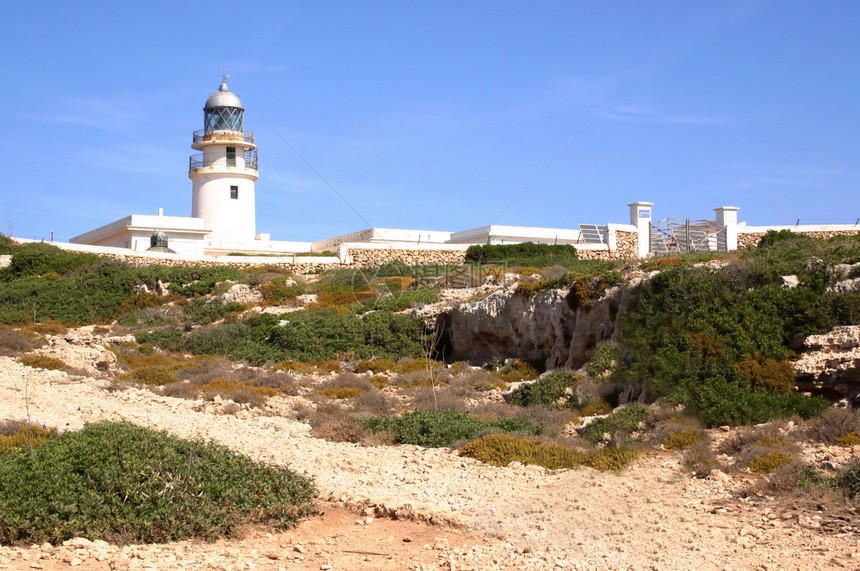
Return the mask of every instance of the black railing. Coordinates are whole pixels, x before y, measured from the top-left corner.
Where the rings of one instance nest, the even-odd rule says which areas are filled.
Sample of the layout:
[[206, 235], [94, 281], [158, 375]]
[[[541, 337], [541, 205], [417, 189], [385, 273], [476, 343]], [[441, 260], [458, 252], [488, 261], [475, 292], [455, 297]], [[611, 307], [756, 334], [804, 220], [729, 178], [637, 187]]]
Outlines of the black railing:
[[193, 143], [197, 143], [203, 141], [223, 141], [240, 140], [254, 145], [254, 133], [249, 131], [241, 132], [236, 131], [214, 132], [208, 132], [205, 130], [198, 130], [193, 133]]
[[[193, 170], [205, 167], [216, 166], [216, 161], [204, 161], [204, 154], [200, 153], [189, 157], [189, 170]], [[258, 169], [258, 157], [256, 149], [244, 152], [244, 168], [256, 170]], [[219, 166], [227, 166], [225, 163]]]

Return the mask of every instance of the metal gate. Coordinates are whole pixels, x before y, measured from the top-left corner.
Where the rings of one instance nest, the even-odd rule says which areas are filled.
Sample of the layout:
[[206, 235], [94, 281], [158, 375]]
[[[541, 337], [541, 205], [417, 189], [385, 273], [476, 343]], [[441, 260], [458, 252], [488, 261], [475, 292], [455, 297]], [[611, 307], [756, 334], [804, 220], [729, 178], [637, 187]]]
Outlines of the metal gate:
[[679, 254], [702, 251], [727, 251], [725, 227], [719, 226], [713, 220], [699, 220], [667, 218], [658, 222], [651, 222], [650, 245], [650, 252], [657, 255]]

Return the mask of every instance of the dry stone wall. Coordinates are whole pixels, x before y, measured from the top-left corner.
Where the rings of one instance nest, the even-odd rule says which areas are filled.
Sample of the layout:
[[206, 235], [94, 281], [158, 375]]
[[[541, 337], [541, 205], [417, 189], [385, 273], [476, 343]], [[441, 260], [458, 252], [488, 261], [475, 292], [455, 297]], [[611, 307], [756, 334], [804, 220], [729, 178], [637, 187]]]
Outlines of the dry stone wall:
[[101, 257], [128, 264], [137, 267], [143, 267], [151, 265], [178, 266], [184, 266], [193, 265], [199, 267], [214, 267], [227, 266], [242, 269], [257, 267], [263, 265], [275, 267], [298, 273], [306, 274], [344, 266], [338, 262], [322, 264], [316, 263], [296, 263], [279, 261], [275, 257], [271, 263], [262, 264], [256, 262], [243, 261], [239, 258], [219, 260], [197, 260], [182, 258], [161, 258], [128, 254], [119, 254], [101, 253]]
[[[757, 248], [760, 241], [767, 234], [764, 232], [738, 233], [738, 249], [748, 249]], [[860, 229], [856, 230], [840, 230], [818, 231], [806, 231], [798, 230], [796, 233], [822, 240], [841, 235], [855, 235], [860, 234]]]
[[617, 249], [613, 250], [605, 249], [597, 250], [581, 249], [577, 249], [578, 258], [586, 260], [619, 260], [638, 259], [638, 238], [635, 232], [616, 231], [616, 239]]
[[431, 265], [436, 264], [440, 265], [451, 264], [457, 265], [465, 263], [465, 250], [397, 249], [366, 249], [353, 247], [349, 249], [349, 254], [352, 260], [352, 265], [361, 267], [366, 266], [379, 266], [390, 262], [397, 261], [410, 265]]

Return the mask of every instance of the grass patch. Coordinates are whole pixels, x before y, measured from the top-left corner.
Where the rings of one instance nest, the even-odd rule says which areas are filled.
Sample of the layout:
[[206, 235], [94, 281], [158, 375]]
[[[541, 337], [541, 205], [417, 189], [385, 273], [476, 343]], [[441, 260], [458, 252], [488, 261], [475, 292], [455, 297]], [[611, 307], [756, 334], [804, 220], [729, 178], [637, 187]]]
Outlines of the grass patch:
[[472, 440], [484, 431], [515, 432], [534, 435], [542, 433], [542, 428], [534, 426], [526, 420], [510, 419], [482, 420], [468, 414], [447, 410], [427, 411], [408, 412], [398, 416], [383, 416], [367, 419], [363, 424], [364, 429], [373, 432], [387, 431], [393, 434], [397, 443], [404, 444], [411, 444], [428, 447], [452, 447], [455, 443]]
[[51, 370], [60, 370], [67, 367], [66, 363], [59, 359], [52, 357], [41, 355], [25, 355], [19, 358], [19, 362], [22, 364], [30, 367]]
[[620, 471], [641, 456], [642, 452], [637, 449], [609, 447], [586, 452], [571, 449], [555, 444], [549, 444], [530, 439], [504, 434], [491, 434], [465, 444], [460, 451], [460, 455], [474, 458], [482, 462], [499, 466], [506, 466], [514, 461], [526, 464], [538, 465], [548, 469], [574, 469], [584, 465], [603, 471]]

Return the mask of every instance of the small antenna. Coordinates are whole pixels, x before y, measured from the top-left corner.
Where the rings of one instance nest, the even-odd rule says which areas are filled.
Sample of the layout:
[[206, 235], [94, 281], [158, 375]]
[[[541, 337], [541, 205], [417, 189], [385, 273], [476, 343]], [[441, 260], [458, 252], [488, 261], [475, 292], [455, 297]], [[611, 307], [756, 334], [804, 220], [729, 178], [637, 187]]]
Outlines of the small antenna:
[[220, 77], [222, 83], [227, 83], [228, 80], [231, 76], [227, 73], [226, 66], [223, 66], [222, 70], [222, 74]]

